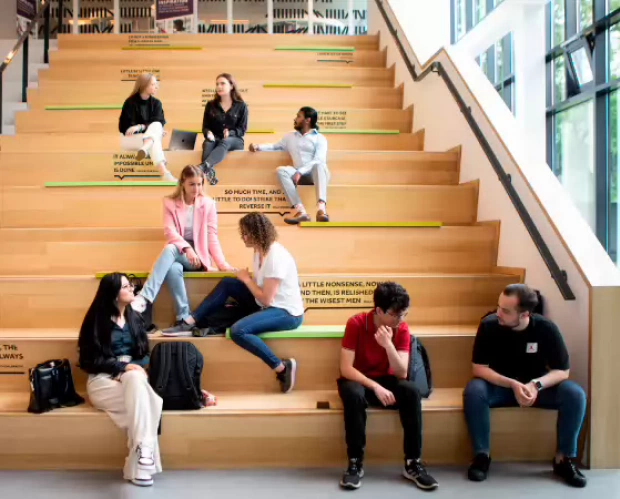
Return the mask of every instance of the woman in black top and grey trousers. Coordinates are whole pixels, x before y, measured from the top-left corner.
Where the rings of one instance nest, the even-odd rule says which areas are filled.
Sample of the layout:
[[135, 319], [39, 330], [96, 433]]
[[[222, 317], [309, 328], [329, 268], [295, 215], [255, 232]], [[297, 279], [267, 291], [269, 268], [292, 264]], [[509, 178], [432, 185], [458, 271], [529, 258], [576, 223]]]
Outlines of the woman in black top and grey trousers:
[[248, 109], [237, 89], [237, 83], [232, 75], [223, 72], [216, 79], [216, 97], [205, 105], [202, 129], [205, 139], [203, 146], [202, 162], [201, 167], [205, 173], [207, 179], [211, 185], [216, 185], [218, 181], [216, 177], [214, 167], [224, 159], [229, 151], [244, 150], [244, 136], [247, 130], [248, 116]]
[[177, 181], [168, 170], [162, 146], [162, 140], [165, 133], [163, 129], [166, 122], [161, 101], [154, 97], [158, 88], [157, 78], [152, 73], [143, 73], [137, 79], [133, 91], [124, 103], [119, 121], [119, 130], [122, 135], [121, 144], [122, 149], [138, 151], [136, 158], [139, 162], [149, 156], [165, 181]]
[[145, 368], [149, 365], [149, 348], [147, 336], [141, 316], [130, 306], [135, 297], [133, 287], [125, 274], [113, 273], [103, 276], [95, 297], [84, 319], [78, 340], [79, 354], [79, 367], [88, 373], [87, 391], [90, 401], [94, 407], [107, 413], [116, 425], [127, 432], [129, 453], [124, 465], [124, 478], [139, 486], [149, 486], [153, 484], [152, 474], [162, 472], [158, 439], [158, 430], [162, 412], [163, 401], [150, 386]]

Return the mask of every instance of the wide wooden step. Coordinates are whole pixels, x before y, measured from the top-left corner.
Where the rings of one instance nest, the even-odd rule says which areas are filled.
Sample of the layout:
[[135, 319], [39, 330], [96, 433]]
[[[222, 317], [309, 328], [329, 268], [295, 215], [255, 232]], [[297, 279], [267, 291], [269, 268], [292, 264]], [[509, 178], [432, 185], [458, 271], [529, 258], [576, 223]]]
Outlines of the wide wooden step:
[[[135, 152], [102, 153], [98, 152], [68, 153], [24, 152], [17, 153], [3, 153], [0, 157], [0, 186], [40, 186], [47, 182], [137, 180], [159, 180], [159, 176], [150, 160], [139, 162], [135, 160]], [[395, 151], [375, 152], [343, 151], [331, 149], [327, 152], [332, 184], [376, 185], [380, 184], [423, 185], [454, 185], [458, 183], [459, 163], [459, 152], [438, 153], [417, 151], [407, 152]], [[251, 185], [268, 184], [274, 182], [276, 167], [293, 163], [288, 154], [281, 152], [251, 153], [247, 151], [235, 151], [230, 153], [216, 171], [221, 185], [233, 184], [240, 179]], [[197, 151], [167, 152], [168, 169], [178, 177], [184, 165], [201, 163], [201, 153]], [[251, 135], [246, 138], [248, 143], [254, 139]]]
[[[36, 110], [15, 113], [16, 129], [18, 133], [42, 133], [46, 132], [67, 133], [81, 133], [112, 132], [118, 129], [120, 110], [49, 110], [43, 111]], [[353, 109], [321, 110], [318, 123], [322, 130], [383, 130], [407, 133], [411, 131], [413, 120], [413, 107], [404, 110], [390, 109], [383, 110], [371, 109]], [[253, 107], [250, 113], [248, 127], [250, 131], [271, 131], [281, 134], [288, 132], [297, 113], [298, 107], [290, 108], [277, 108]], [[175, 105], [165, 111], [167, 129], [192, 130], [200, 133], [200, 140], [202, 140], [202, 124], [204, 108], [194, 105], [185, 104], [179, 107]]]
[[[0, 228], [37, 227], [162, 227], [162, 198], [172, 192], [172, 187], [83, 187], [75, 188], [11, 187], [2, 189], [2, 210], [0, 214]], [[478, 187], [477, 182], [453, 186], [410, 186], [402, 185], [382, 186], [330, 185], [328, 191], [328, 207], [332, 221], [351, 222], [408, 222], [439, 221], [445, 224], [470, 224], [476, 220]], [[208, 188], [207, 192], [217, 202], [220, 224], [236, 224], [241, 214], [256, 211], [266, 212], [278, 218], [292, 210], [280, 187], [274, 184], [270, 185], [219, 185]], [[311, 186], [299, 186], [299, 192], [303, 203], [310, 209], [316, 204], [315, 188]]]
[[[352, 273], [365, 272], [394, 274], [422, 272], [463, 273], [490, 272], [496, 264], [497, 243], [500, 227], [494, 223], [476, 226], [446, 226], [437, 228], [361, 227], [343, 228], [321, 227], [313, 228], [281, 227], [278, 240], [294, 255], [300, 272], [309, 273]], [[165, 244], [162, 228], [144, 229], [134, 227], [115, 229], [0, 229], [0, 275], [67, 274], [83, 274], [94, 273], [103, 269], [147, 269], [157, 258]], [[238, 268], [251, 267], [251, 254], [241, 240], [237, 226], [224, 226], [219, 229], [219, 239], [228, 262]]]
[[[477, 324], [482, 316], [495, 308], [499, 294], [509, 284], [521, 281], [521, 275], [489, 274], [356, 274], [340, 275], [322, 274], [316, 275], [300, 274], [300, 281], [307, 309], [304, 320], [305, 325], [345, 324], [350, 315], [372, 308], [372, 291], [378, 282], [393, 280], [403, 285], [411, 296], [412, 308], [409, 314], [409, 323], [423, 325], [456, 325]], [[79, 328], [96, 292], [98, 281], [94, 276], [0, 276], [0, 328]], [[168, 290], [164, 285], [155, 303], [154, 310], [154, 321], [162, 328], [174, 323], [174, 310]], [[186, 285], [191, 308], [195, 309], [217, 283], [219, 279], [187, 278]], [[143, 269], [118, 269], [119, 270], [147, 270]], [[100, 269], [107, 272], [116, 269]]]
[[[218, 52], [213, 48], [222, 46], [228, 49], [243, 49], [239, 55], [246, 54], [248, 50], [263, 49], [268, 49], [293, 51], [299, 49], [321, 52], [323, 47], [328, 51], [333, 50], [339, 51], [378, 50], [379, 42], [379, 35], [347, 36], [340, 36], [328, 35], [318, 37], [284, 34], [274, 34], [267, 36], [263, 34], [244, 34], [240, 36], [231, 36], [227, 34], [176, 34], [172, 35], [148, 33], [144, 34], [122, 34], [113, 36], [95, 34], [84, 36], [61, 34], [58, 39], [58, 48], [64, 51], [74, 50], [120, 51], [133, 48], [161, 49], [161, 53], [176, 48], [195, 49]], [[143, 52], [139, 51], [133, 53], [137, 57]]]
[[[218, 394], [218, 407], [186, 412], [171, 411], [164, 413], [160, 441], [164, 469], [248, 468], [299, 467], [341, 467], [346, 461], [342, 410], [338, 409], [315, 409], [317, 402], [326, 400], [335, 405], [339, 400], [334, 390], [255, 395], [223, 392]], [[127, 451], [125, 434], [115, 427], [107, 415], [86, 405], [53, 411], [42, 415], [25, 413], [27, 394], [0, 395], [0, 405], [6, 408], [0, 415], [0, 469], [121, 469]], [[496, 461], [544, 461], [554, 454], [556, 411], [513, 408], [493, 410], [491, 418], [491, 451]], [[423, 404], [423, 459], [432, 464], [465, 464], [471, 457], [470, 445], [463, 415], [460, 389], [437, 390]], [[367, 426], [366, 464], [402, 464], [402, 433], [396, 411], [370, 408]]]
[[[85, 390], [87, 375], [77, 367], [77, 338], [80, 331], [76, 329], [46, 329], [36, 330], [24, 329], [0, 330], [0, 341], [3, 345], [0, 351], [0, 392], [29, 392], [28, 369], [47, 360], [57, 358], [68, 358], [73, 366], [75, 382], [79, 390]], [[224, 337], [194, 338], [165, 338], [158, 333], [151, 336], [151, 346], [163, 341], [188, 341], [194, 344], [204, 356], [203, 385], [211, 391], [274, 393], [279, 389], [273, 373], [258, 359], [239, 347], [231, 340]], [[296, 387], [300, 390], [335, 390], [335, 381], [339, 375], [339, 358], [344, 325], [338, 326], [302, 326], [298, 338], [264, 339], [269, 347], [281, 358], [295, 358], [298, 365]], [[410, 328], [427, 349], [433, 373], [433, 383], [436, 388], [464, 387], [471, 375], [471, 352], [476, 326], [414, 326]], [[322, 338], [312, 330], [336, 331], [335, 338]]]
[[[128, 50], [122, 51], [90, 49], [49, 51], [51, 69], [74, 69], [76, 64], [103, 65], [123, 65], [122, 79], [134, 78], [142, 72], [153, 72], [161, 78], [160, 68], [170, 68], [180, 66], [202, 66], [207, 69], [212, 66], [220, 64], [222, 60], [233, 61], [240, 57], [240, 49], [221, 46], [216, 50], [156, 51], [141, 51], [138, 65], [136, 61], [136, 52]], [[252, 48], [252, 57], [243, 57], [244, 68], [267, 68], [271, 69], [285, 67], [339, 68], [341, 69], [354, 67], [385, 68], [387, 60], [387, 52], [375, 50], [336, 51], [322, 52], [277, 51], [267, 48]], [[177, 75], [173, 73], [172, 77], [176, 79]]]
[[[120, 152], [120, 137], [118, 133], [112, 132], [104, 134], [62, 133], [22, 134], [14, 136], [0, 136], [0, 152], [74, 152], [78, 153], [93, 152]], [[381, 134], [331, 134], [327, 136], [330, 150], [376, 151], [420, 151], [424, 149], [424, 130], [409, 134], [407, 133], [385, 135]], [[257, 133], [246, 136], [246, 143], [271, 143], [279, 141], [282, 135], [273, 133]], [[164, 149], [168, 148], [171, 135], [169, 132], [163, 141]], [[195, 150], [202, 150], [202, 140], [196, 140]]]
[[[266, 72], [264, 66], [247, 66], [245, 57], [242, 63], [227, 65], [226, 72], [232, 74], [239, 83], [245, 81], [263, 81], [277, 83], [308, 83], [312, 84], [341, 83], [358, 86], [394, 87], [394, 68], [375, 68], [351, 67], [346, 64], [328, 67], [317, 64], [310, 72], [307, 64], [279, 62], [280, 66], [273, 66]], [[39, 71], [39, 81], [44, 87], [47, 81], [62, 81], [68, 84], [77, 86], [82, 82], [107, 81], [111, 83], [119, 81], [135, 81], [137, 74], [127, 72], [133, 70], [119, 61], [103, 64], [94, 55], [91, 61], [82, 61], [63, 66], [52, 64], [50, 69]], [[158, 71], [154, 72], [162, 83], [176, 80], [197, 81], [214, 85], [217, 76], [222, 72], [213, 65], [205, 67], [198, 63], [189, 63], [181, 64], [176, 61], [171, 64], [157, 63]], [[274, 61], [282, 61], [281, 57], [272, 55]], [[79, 67], [79, 74], [75, 73]]]
[[[377, 109], [403, 109], [402, 88], [357, 86], [352, 87], [344, 86], [339, 88], [335, 86], [320, 88], [313, 84], [294, 88], [264, 87], [269, 83], [281, 82], [265, 81], [238, 81], [239, 89], [244, 99], [250, 106], [257, 105], [274, 107], [311, 106], [319, 111], [324, 110], [338, 111], [354, 108], [362, 109], [370, 107]], [[110, 105], [121, 106], [132, 90], [134, 82], [95, 82], [74, 87], [68, 93], [66, 83], [59, 81], [46, 81], [39, 89], [28, 89], [28, 102], [34, 104], [34, 108], [40, 108], [44, 106], [73, 105]], [[164, 111], [170, 111], [178, 102], [189, 103], [199, 109], [214, 96], [214, 82], [202, 82], [173, 80], [161, 83], [157, 96], [162, 102]], [[331, 85], [331, 81], [324, 84]]]

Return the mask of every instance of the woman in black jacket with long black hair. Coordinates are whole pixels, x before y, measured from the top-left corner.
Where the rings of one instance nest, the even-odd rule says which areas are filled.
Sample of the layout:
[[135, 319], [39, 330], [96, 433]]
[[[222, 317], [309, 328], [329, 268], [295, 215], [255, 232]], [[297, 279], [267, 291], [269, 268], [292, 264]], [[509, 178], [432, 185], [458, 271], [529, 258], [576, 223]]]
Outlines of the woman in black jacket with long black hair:
[[118, 427], [127, 431], [129, 454], [125, 461], [124, 478], [137, 485], [148, 486], [153, 484], [152, 475], [162, 471], [158, 440], [158, 433], [163, 401], [151, 388], [145, 369], [149, 363], [149, 351], [148, 340], [142, 318], [129, 306], [134, 299], [133, 287], [125, 274], [114, 273], [103, 276], [95, 297], [83, 321], [78, 342], [80, 368], [88, 373], [87, 392], [93, 406], [106, 412]]
[[162, 104], [160, 100], [155, 97], [158, 89], [157, 78], [151, 73], [143, 73], [137, 78], [132, 92], [129, 97], [125, 100], [119, 120], [119, 130], [122, 135], [121, 142], [122, 149], [138, 151], [136, 158], [139, 162], [149, 156], [165, 181], [177, 181], [167, 168], [165, 156], [163, 150], [162, 141], [165, 134], [163, 128], [166, 123]]
[[208, 101], [204, 110], [202, 130], [205, 138], [203, 145], [202, 162], [201, 166], [210, 185], [216, 185], [218, 181], [215, 174], [215, 166], [225, 159], [228, 151], [244, 150], [244, 136], [247, 130], [248, 120], [248, 108], [238, 90], [236, 81], [233, 76], [227, 73], [222, 73], [216, 77], [216, 94], [213, 100]]

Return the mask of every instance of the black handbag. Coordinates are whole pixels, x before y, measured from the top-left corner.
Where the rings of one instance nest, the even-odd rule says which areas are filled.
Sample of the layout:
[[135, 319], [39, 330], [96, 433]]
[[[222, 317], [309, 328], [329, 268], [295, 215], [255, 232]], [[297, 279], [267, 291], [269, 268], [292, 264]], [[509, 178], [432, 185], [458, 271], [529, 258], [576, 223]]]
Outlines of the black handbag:
[[84, 399], [76, 393], [70, 363], [66, 358], [61, 360], [50, 360], [40, 364], [35, 367], [30, 369], [29, 374], [31, 389], [30, 400], [28, 412], [35, 413], [41, 413], [50, 411], [53, 409], [64, 407], [72, 407], [84, 403]]

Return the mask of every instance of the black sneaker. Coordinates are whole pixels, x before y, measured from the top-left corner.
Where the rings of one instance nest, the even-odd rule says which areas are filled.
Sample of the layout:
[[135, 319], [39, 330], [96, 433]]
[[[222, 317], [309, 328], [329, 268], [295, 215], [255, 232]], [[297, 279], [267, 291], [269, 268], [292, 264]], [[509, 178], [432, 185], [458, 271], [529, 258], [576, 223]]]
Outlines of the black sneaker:
[[210, 327], [206, 327], [208, 328], [195, 328], [192, 330], [192, 334], [195, 338], [196, 337], [225, 336], [225, 332], [219, 332], [214, 329]]
[[176, 322], [175, 326], [162, 330], [162, 335], [169, 337], [189, 337], [193, 336], [193, 331], [196, 327], [194, 323], [194, 325], [187, 324], [184, 320], [180, 320]]
[[438, 482], [430, 475], [428, 473], [420, 460], [407, 459], [405, 462], [405, 466], [403, 472], [403, 476], [407, 479], [413, 481], [418, 488], [425, 490], [433, 490], [438, 488]]
[[206, 179], [209, 184], [213, 186], [218, 184], [219, 180], [216, 176], [215, 170], [211, 169], [205, 175]]
[[362, 483], [362, 479], [364, 475], [363, 464], [362, 460], [358, 458], [353, 458], [349, 460], [348, 467], [342, 477], [340, 481], [340, 487], [347, 489], [358, 489]]
[[491, 457], [483, 453], [478, 453], [474, 458], [468, 470], [468, 478], [470, 481], [479, 482], [486, 480], [491, 462]]
[[587, 484], [587, 480], [577, 467], [571, 458], [564, 457], [558, 464], [554, 458], [553, 463], [553, 470], [554, 474], [562, 478], [565, 483], [573, 487], [584, 488]]
[[276, 378], [280, 382], [281, 388], [282, 393], [289, 393], [294, 388], [296, 377], [296, 363], [295, 359], [291, 358], [292, 359], [286, 359], [282, 361], [285, 368], [282, 372], [276, 374]]
[[201, 169], [206, 176], [210, 171], [214, 170], [213, 169], [210, 164], [206, 161], [204, 161], [198, 165]]

